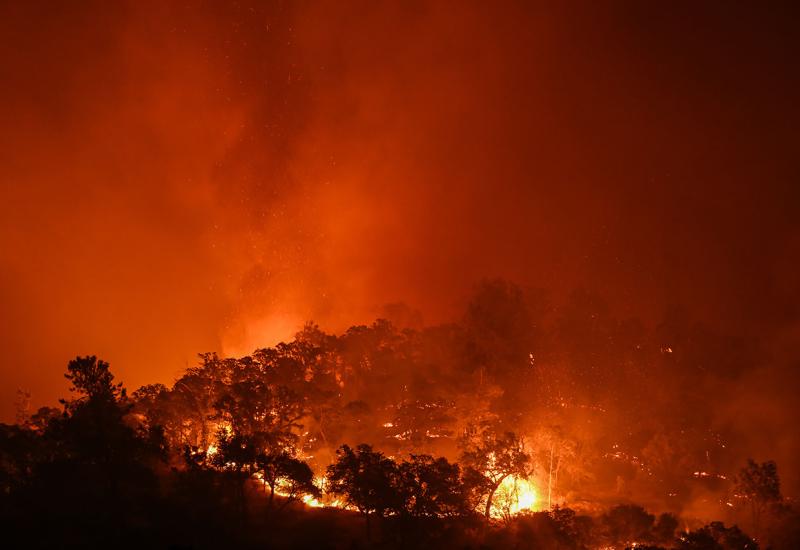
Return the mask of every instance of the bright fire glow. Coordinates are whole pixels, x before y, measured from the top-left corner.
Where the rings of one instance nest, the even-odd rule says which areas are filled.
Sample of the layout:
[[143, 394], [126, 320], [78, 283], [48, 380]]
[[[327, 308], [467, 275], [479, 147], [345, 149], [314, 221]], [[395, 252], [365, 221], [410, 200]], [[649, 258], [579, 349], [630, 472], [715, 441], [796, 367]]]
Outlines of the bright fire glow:
[[[338, 499], [330, 499], [327, 495], [323, 495], [321, 500], [309, 495], [303, 495], [299, 500], [309, 507], [322, 508], [329, 507], [344, 508], [343, 503]], [[278, 483], [275, 489], [275, 494], [282, 497], [289, 497], [290, 493], [282, 483]], [[252, 477], [267, 487], [262, 472], [256, 472]], [[315, 477], [314, 482], [317, 487], [322, 487], [324, 482], [320, 477]]]
[[526, 479], [513, 476], [508, 476], [501, 484], [495, 494], [492, 507], [492, 516], [497, 517], [505, 517], [519, 513], [523, 511], [534, 511], [538, 500], [536, 488], [531, 482]]
[[324, 503], [315, 498], [310, 495], [306, 495], [302, 497], [302, 502], [308, 506], [315, 507], [325, 507]]

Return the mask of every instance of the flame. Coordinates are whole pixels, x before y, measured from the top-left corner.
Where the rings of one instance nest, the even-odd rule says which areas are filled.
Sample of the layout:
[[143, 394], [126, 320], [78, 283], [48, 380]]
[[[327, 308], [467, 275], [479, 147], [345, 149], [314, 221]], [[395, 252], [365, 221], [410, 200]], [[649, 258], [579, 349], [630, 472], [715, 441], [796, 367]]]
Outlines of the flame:
[[302, 498], [302, 502], [306, 505], [312, 507], [325, 507], [326, 505], [322, 502], [315, 498], [310, 495], [306, 495]]
[[346, 505], [339, 498], [332, 499], [327, 495], [322, 495], [321, 500], [309, 495], [304, 495], [301, 500], [304, 504], [311, 507], [320, 508], [336, 508], [345, 509]]
[[535, 486], [527, 479], [514, 476], [510, 476], [504, 479], [496, 492], [492, 507], [492, 516], [499, 518], [517, 514], [524, 511], [534, 511], [538, 502], [538, 495]]
[[[299, 500], [307, 506], [317, 508], [327, 508], [331, 507], [338, 508], [346, 508], [345, 504], [340, 499], [332, 499], [327, 495], [323, 494], [320, 499], [316, 498], [311, 495], [303, 495]], [[290, 496], [288, 491], [279, 483], [276, 487], [275, 494], [284, 497]], [[257, 472], [253, 474], [253, 478], [266, 486], [266, 483], [261, 472]], [[324, 487], [324, 479], [319, 477], [314, 477], [314, 484], [318, 487]]]

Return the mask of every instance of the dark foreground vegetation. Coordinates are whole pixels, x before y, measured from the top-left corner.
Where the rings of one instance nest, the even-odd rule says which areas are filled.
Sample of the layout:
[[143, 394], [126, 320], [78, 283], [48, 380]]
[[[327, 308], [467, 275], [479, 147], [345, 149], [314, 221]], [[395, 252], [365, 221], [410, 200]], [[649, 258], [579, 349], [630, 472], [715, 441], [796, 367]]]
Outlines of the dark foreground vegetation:
[[[733, 462], [727, 435], [715, 430], [702, 393], [740, 367], [741, 344], [733, 360], [716, 344], [721, 339], [694, 328], [690, 339], [672, 319], [651, 335], [633, 321], [616, 321], [583, 294], [556, 313], [506, 282], [484, 284], [460, 324], [422, 329], [406, 311], [404, 330], [384, 320], [334, 337], [309, 324], [293, 341], [234, 360], [207, 354], [169, 388], [156, 383], [128, 394], [101, 359], [80, 356], [67, 365], [72, 394], [59, 408], [43, 408], [30, 415], [23, 406], [16, 425], [0, 425], [0, 523], [4, 546], [26, 548], [485, 548], [574, 549], [612, 547], [707, 549], [800, 548], [800, 521], [791, 500], [783, 497], [775, 462]], [[522, 509], [518, 481], [536, 486], [537, 502]], [[719, 371], [706, 367], [715, 351], [722, 366]]]

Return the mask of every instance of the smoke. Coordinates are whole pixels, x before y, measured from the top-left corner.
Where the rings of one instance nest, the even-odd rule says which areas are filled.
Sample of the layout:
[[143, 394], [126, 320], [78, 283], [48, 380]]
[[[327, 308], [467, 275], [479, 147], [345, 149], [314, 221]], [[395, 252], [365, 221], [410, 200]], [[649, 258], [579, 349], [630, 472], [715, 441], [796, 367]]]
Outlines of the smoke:
[[70, 356], [91, 353], [105, 357], [127, 386], [170, 380], [202, 350], [239, 354], [289, 338], [309, 318], [334, 331], [386, 314], [385, 304], [406, 303], [430, 324], [458, 317], [476, 280], [496, 275], [566, 297], [576, 286], [599, 292], [621, 317], [637, 316], [653, 324], [670, 304], [685, 304], [707, 321], [757, 337], [783, 334], [797, 323], [796, 275], [791, 276], [798, 238], [791, 144], [797, 117], [787, 65], [791, 32], [785, 18], [682, 8], [669, 17], [647, 17], [629, 5], [601, 14], [520, 4], [369, 3], [132, 3], [110, 7], [105, 3], [77, 6], [23, 3], [2, 7], [3, 130], [1, 140], [0, 296], [5, 350], [1, 415], [10, 419], [15, 387], [30, 388], [37, 404], [51, 402], [66, 389], [59, 376]]

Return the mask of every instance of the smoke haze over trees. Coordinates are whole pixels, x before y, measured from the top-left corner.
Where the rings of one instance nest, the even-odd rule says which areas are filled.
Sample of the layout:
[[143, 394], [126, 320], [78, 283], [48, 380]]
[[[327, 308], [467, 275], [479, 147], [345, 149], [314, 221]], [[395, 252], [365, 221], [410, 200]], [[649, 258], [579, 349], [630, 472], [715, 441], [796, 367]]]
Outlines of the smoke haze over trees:
[[[42, 536], [42, 546], [59, 546], [58, 534], [88, 546], [106, 543], [246, 546], [318, 544], [320, 533], [332, 533], [331, 546], [396, 545], [580, 548], [631, 544], [687, 548], [793, 547], [800, 476], [800, 269], [798, 10], [793, 6], [718, 3], [588, 3], [383, 1], [18, 1], [0, 1], [0, 323], [0, 495], [5, 529]], [[40, 529], [40, 517], [56, 517], [52, 530]]]
[[[132, 385], [169, 382], [203, 349], [239, 356], [290, 337], [310, 318], [334, 333], [383, 316], [382, 305], [406, 301], [431, 325], [457, 319], [477, 279], [499, 276], [553, 292], [559, 300], [580, 286], [605, 297], [613, 314], [654, 325], [675, 305], [724, 332], [761, 337], [766, 350], [785, 364], [795, 364], [798, 321], [797, 139], [796, 15], [779, 7], [696, 5], [646, 6], [624, 1], [609, 9], [509, 2], [503, 6], [341, 2], [216, 4], [215, 3], [100, 2], [50, 5], [44, 2], [4, 2], [0, 15], [3, 128], [0, 132], [0, 198], [7, 209], [0, 224], [0, 297], [5, 347], [12, 354], [3, 369], [2, 417], [11, 421], [16, 388], [30, 390], [35, 405], [51, 402], [66, 391], [56, 366], [77, 353], [101, 355]], [[791, 385], [787, 367], [776, 368], [748, 384], [758, 402]]]

